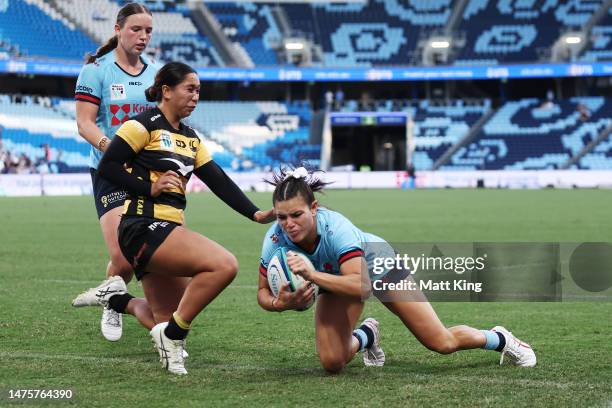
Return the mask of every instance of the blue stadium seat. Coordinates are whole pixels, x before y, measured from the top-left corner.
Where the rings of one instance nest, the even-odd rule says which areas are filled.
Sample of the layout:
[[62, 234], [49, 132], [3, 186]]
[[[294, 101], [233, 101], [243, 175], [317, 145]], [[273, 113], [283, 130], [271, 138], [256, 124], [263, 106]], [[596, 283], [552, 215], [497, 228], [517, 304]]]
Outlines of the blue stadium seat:
[[273, 48], [275, 43], [280, 43], [281, 37], [280, 31], [272, 14], [272, 10], [270, 5], [247, 2], [234, 3], [228, 2], [213, 2], [206, 5], [219, 21], [224, 31], [232, 41], [239, 43], [247, 52], [256, 65], [274, 65], [278, 63], [275, 52]]
[[16, 48], [21, 55], [32, 57], [38, 56], [69, 60], [82, 60], [86, 52], [92, 52], [97, 48], [96, 44], [79, 30], [68, 27], [61, 20], [53, 19], [41, 9], [22, 0], [12, 0], [4, 2], [4, 7], [0, 7], [0, 39]]
[[582, 61], [587, 62], [612, 61], [612, 8], [611, 8], [605, 18], [596, 26], [592, 28], [591, 32], [590, 47], [587, 48], [581, 58]]
[[[0, 98], [0, 125], [3, 129], [2, 136], [4, 149], [15, 155], [25, 154], [34, 163], [44, 155], [41, 145], [49, 145], [51, 152], [51, 159], [55, 166], [55, 170], [63, 172], [86, 172], [89, 161], [89, 144], [78, 135], [74, 118], [54, 105], [49, 107], [37, 103], [30, 97], [22, 97], [19, 103], [12, 102], [10, 96], [3, 94]], [[60, 157], [62, 162], [57, 163]]]
[[[557, 102], [551, 105], [536, 99], [525, 99], [505, 103], [485, 125], [475, 139], [455, 153], [448, 164], [441, 170], [526, 170], [557, 169], [578, 153], [587, 144], [598, 136], [601, 131], [612, 124], [612, 100], [601, 97], [581, 97]], [[578, 109], [581, 104], [588, 112], [587, 117], [582, 117]], [[590, 159], [586, 159], [582, 168], [587, 168]]]
[[554, 43], [563, 31], [582, 26], [601, 5], [602, 0], [572, 0], [564, 2], [559, 0], [532, 0], [522, 1], [500, 0], [470, 0], [464, 11], [460, 31], [465, 33], [466, 45], [460, 52], [455, 62], [456, 65], [464, 65], [487, 64], [503, 62], [535, 62], [546, 56]]
[[307, 6], [289, 4], [283, 5], [295, 30], [313, 34], [315, 42], [322, 47], [324, 54], [324, 65], [329, 66], [376, 66], [409, 64], [422, 30], [444, 27], [452, 11], [452, 2], [448, 0], [425, 1], [421, 0], [374, 0], [367, 3], [358, 3], [336, 4], [319, 3]]
[[257, 169], [267, 168], [288, 163], [298, 163], [304, 161], [317, 165], [320, 159], [320, 145], [309, 145], [309, 130], [311, 113], [309, 105], [304, 102], [291, 103], [269, 102], [201, 102], [189, 119], [191, 125], [221, 145], [243, 163], [250, 162], [250, 168]]

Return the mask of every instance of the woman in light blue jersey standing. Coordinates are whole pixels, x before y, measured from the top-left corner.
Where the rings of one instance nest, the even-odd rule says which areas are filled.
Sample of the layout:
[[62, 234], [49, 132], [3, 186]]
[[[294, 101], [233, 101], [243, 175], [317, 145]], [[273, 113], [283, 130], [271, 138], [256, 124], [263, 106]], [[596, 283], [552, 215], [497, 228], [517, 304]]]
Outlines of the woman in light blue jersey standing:
[[[119, 276], [127, 283], [133, 278], [133, 269], [121, 253], [118, 243], [117, 231], [126, 195], [123, 189], [98, 176], [97, 167], [101, 157], [118, 128], [131, 117], [155, 107], [155, 103], [148, 102], [145, 97], [145, 89], [152, 85], [158, 69], [145, 56], [144, 52], [150, 41], [153, 29], [153, 20], [151, 12], [142, 4], [128, 3], [119, 10], [114, 28], [115, 35], [105, 44], [98, 49], [95, 55], [88, 55], [77, 81], [75, 93], [76, 105], [76, 116], [79, 134], [91, 145], [90, 167], [95, 203], [103, 236], [110, 258], [106, 271], [107, 278]], [[149, 307], [145, 299], [135, 298], [127, 293], [116, 297], [114, 303], [104, 307], [101, 323], [102, 334], [110, 341], [118, 341], [122, 333], [122, 312], [134, 315], [145, 328], [151, 329], [155, 324]], [[77, 299], [72, 302], [75, 307], [87, 306]]]

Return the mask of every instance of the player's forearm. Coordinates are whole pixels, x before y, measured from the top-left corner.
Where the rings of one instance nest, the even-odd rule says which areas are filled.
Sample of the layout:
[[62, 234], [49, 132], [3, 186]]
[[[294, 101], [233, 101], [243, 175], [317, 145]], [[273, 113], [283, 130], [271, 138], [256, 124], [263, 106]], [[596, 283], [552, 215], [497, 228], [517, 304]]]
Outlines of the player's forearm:
[[265, 288], [260, 288], [258, 291], [258, 303], [262, 309], [273, 312], [277, 311], [281, 311], [276, 303], [279, 301], [271, 293], [269, 289]]
[[95, 148], [99, 150], [99, 143], [102, 138], [107, 137], [95, 123], [91, 121], [77, 121], [77, 125], [79, 134], [82, 137]]
[[109, 147], [107, 152], [103, 156], [98, 167], [98, 172], [100, 176], [125, 189], [131, 194], [135, 196], [151, 196], [151, 187], [152, 183], [141, 179], [124, 169], [123, 163], [129, 162], [135, 153], [128, 144], [120, 137], [116, 137]]
[[361, 278], [359, 274], [343, 275], [334, 275], [327, 273], [316, 271], [310, 277], [310, 281], [327, 290], [333, 293], [350, 297], [361, 298], [362, 290]]

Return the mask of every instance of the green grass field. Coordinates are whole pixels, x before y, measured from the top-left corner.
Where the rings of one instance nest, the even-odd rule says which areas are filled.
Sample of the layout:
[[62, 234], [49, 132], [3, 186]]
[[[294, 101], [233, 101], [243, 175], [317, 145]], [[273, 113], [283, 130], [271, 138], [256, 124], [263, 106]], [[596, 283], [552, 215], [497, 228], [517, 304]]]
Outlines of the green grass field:
[[[188, 226], [227, 246], [238, 257], [241, 267], [237, 280], [198, 317], [188, 341], [187, 377], [175, 377], [161, 370], [147, 332], [130, 317], [124, 318], [124, 336], [117, 344], [105, 341], [99, 331], [100, 309], [73, 309], [69, 303], [76, 294], [102, 280], [107, 259], [91, 197], [1, 198], [0, 208], [0, 407], [17, 405], [7, 399], [8, 389], [73, 389], [72, 402], [57, 402], [52, 405], [145, 407], [274, 406], [498, 406], [612, 407], [612, 303], [439, 303], [433, 304], [445, 325], [466, 324], [483, 329], [502, 323], [535, 348], [539, 365], [532, 370], [498, 365], [498, 353], [474, 350], [443, 357], [427, 350], [380, 304], [368, 301], [364, 314], [375, 316], [381, 323], [382, 343], [388, 358], [383, 369], [364, 368], [359, 355], [338, 377], [324, 374], [314, 351], [313, 311], [276, 314], [262, 311], [256, 303], [257, 268], [261, 239], [267, 227], [245, 221], [208, 193], [189, 196]], [[507, 191], [503, 190], [440, 190], [436, 191], [331, 191], [321, 198], [322, 203], [347, 215], [358, 227], [396, 242], [415, 241], [612, 241], [612, 191], [580, 190]], [[251, 195], [260, 206], [270, 206], [270, 194]], [[129, 284], [133, 294], [143, 293], [136, 283]]]

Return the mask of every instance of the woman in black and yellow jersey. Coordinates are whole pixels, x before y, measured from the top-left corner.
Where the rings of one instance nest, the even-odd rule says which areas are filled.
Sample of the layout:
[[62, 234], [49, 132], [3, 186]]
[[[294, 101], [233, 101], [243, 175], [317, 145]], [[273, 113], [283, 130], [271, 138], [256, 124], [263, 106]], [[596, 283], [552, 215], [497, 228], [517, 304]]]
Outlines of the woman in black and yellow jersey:
[[[260, 211], [213, 160], [193, 129], [183, 124], [181, 120], [189, 116], [195, 108], [199, 98], [200, 83], [195, 71], [184, 63], [172, 62], [162, 67], [156, 76], [154, 85], [146, 90], [147, 100], [159, 102], [156, 108], [141, 114], [123, 124], [100, 162], [99, 171], [101, 176], [126, 189], [129, 195], [124, 207], [124, 212], [118, 231], [120, 248], [133, 267], [137, 278], [141, 281], [156, 322], [151, 332], [159, 353], [163, 367], [176, 374], [185, 374], [183, 345], [192, 321], [234, 278], [239, 267], [234, 255], [217, 243], [182, 226], [186, 204], [185, 187], [192, 173], [197, 175], [213, 192], [232, 208], [249, 219], [262, 223], [271, 222], [273, 218], [272, 210]], [[108, 301], [114, 296], [124, 296], [123, 286], [112, 284], [102, 288], [98, 287], [97, 296]]]

